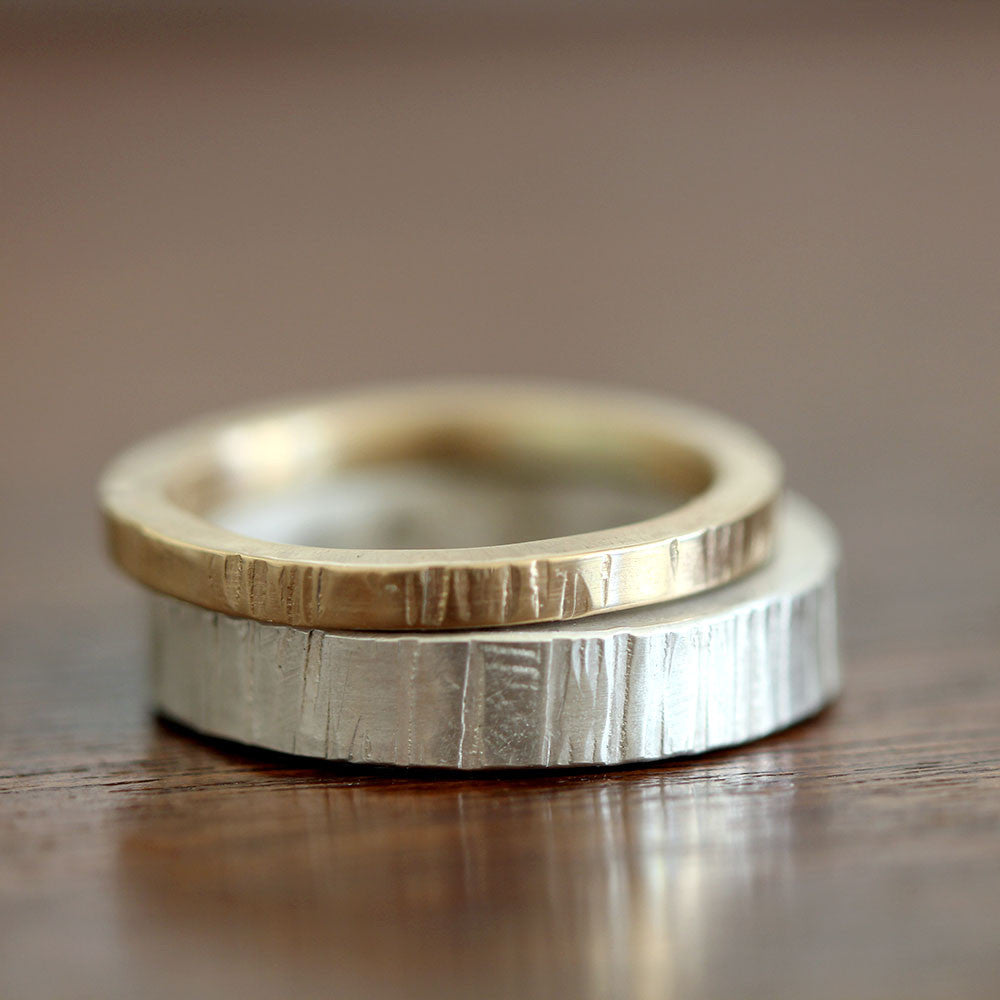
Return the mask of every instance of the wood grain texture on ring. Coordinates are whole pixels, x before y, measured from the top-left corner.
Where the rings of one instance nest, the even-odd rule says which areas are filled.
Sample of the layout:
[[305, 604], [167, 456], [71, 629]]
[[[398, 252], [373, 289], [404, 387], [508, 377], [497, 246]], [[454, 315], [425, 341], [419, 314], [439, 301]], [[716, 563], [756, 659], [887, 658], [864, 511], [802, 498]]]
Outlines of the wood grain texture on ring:
[[154, 694], [161, 711], [206, 734], [299, 755], [356, 762], [463, 769], [611, 765], [693, 754], [758, 738], [815, 713], [839, 691], [835, 587], [838, 546], [831, 526], [814, 508], [795, 496], [786, 502], [776, 557], [764, 568], [722, 588], [672, 603], [623, 611], [584, 621], [495, 630], [398, 635], [297, 629], [224, 616], [159, 594], [152, 597]]
[[[711, 412], [654, 397], [582, 387], [489, 382], [370, 390], [206, 421], [143, 443], [117, 459], [103, 476], [100, 493], [112, 554], [121, 567], [148, 587], [209, 609], [257, 620], [308, 628], [394, 630], [469, 628], [573, 619], [613, 609], [640, 606], [689, 595], [733, 580], [762, 564], [771, 553], [775, 508], [783, 480], [780, 459], [752, 432]], [[344, 468], [416, 456], [475, 463], [583, 468], [593, 473], [638, 477], [684, 494], [686, 502], [658, 517], [612, 529], [543, 540], [459, 549], [335, 549], [246, 538], [211, 521], [211, 510], [230, 497], [278, 489]]]

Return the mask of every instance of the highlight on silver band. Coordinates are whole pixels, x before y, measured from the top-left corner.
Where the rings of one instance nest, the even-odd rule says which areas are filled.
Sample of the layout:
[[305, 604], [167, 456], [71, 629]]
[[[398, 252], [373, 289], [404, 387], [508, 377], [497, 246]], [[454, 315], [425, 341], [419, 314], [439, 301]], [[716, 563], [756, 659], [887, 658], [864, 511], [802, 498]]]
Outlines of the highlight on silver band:
[[840, 688], [835, 603], [836, 539], [827, 520], [803, 500], [789, 496], [781, 515], [777, 553], [765, 567], [725, 587], [676, 601], [561, 624], [479, 631], [396, 634], [310, 630], [231, 617], [159, 593], [152, 596], [154, 691], [159, 710], [202, 733], [288, 753], [333, 760], [467, 769], [621, 764], [697, 753], [762, 737], [818, 712]]

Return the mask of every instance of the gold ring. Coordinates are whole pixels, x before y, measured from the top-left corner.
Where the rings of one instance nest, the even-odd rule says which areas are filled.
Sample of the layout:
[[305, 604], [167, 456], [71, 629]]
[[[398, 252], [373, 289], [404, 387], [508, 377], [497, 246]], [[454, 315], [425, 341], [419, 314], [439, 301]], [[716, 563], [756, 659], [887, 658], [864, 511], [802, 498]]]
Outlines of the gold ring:
[[[418, 630], [498, 626], [570, 619], [677, 598], [725, 583], [761, 565], [770, 555], [783, 470], [775, 452], [752, 432], [710, 412], [658, 398], [596, 389], [519, 383], [470, 383], [362, 391], [207, 420], [140, 444], [117, 458], [101, 477], [100, 494], [112, 555], [125, 571], [153, 589], [228, 615], [306, 628], [369, 630]], [[613, 528], [540, 540], [469, 548], [401, 549], [329, 548], [250, 538], [213, 521], [213, 514], [235, 498], [275, 495], [353, 468], [418, 460], [464, 466], [486, 475], [504, 469], [549, 476], [597, 476], [661, 487], [685, 498], [681, 505], [650, 518]]]

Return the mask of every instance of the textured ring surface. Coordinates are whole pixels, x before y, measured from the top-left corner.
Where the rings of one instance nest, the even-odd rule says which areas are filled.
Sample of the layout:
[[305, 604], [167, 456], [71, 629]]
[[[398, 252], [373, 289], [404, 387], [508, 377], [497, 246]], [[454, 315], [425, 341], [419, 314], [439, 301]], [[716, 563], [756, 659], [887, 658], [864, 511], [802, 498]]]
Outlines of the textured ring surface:
[[804, 500], [790, 496], [784, 505], [776, 556], [766, 566], [726, 587], [668, 604], [619, 612], [584, 621], [501, 630], [398, 635], [310, 631], [228, 617], [160, 594], [152, 597], [154, 691], [161, 712], [201, 732], [287, 753], [339, 760], [468, 769], [618, 764], [697, 753], [762, 737], [819, 711], [839, 690], [835, 587], [838, 546], [829, 522]]
[[[490, 383], [370, 391], [207, 422], [143, 443], [119, 458], [101, 480], [101, 498], [113, 556], [126, 571], [155, 590], [231, 615], [308, 628], [390, 630], [469, 628], [565, 620], [682, 597], [728, 582], [764, 563], [771, 551], [774, 509], [781, 487], [781, 463], [771, 448], [747, 429], [706, 411], [652, 397], [586, 388]], [[672, 511], [665, 498], [658, 516], [599, 531], [508, 544], [448, 549], [340, 549], [251, 538], [212, 520], [214, 511], [234, 498], [309, 484], [340, 469], [417, 458], [434, 458], [459, 465], [642, 480], [682, 494], [686, 500]]]

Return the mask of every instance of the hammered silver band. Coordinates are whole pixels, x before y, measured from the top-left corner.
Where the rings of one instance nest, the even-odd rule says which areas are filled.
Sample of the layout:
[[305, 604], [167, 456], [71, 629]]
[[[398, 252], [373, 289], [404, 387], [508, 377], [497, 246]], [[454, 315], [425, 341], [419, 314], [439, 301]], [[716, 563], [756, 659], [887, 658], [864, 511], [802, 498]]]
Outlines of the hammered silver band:
[[767, 565], [741, 580], [687, 599], [560, 624], [452, 632], [399, 634], [307, 630], [232, 617], [159, 594], [152, 595], [154, 695], [160, 712], [202, 733], [288, 753], [340, 761], [468, 769], [622, 764], [698, 753], [759, 738], [815, 714], [836, 695], [840, 685], [834, 580], [839, 548], [829, 522], [804, 500], [788, 497], [781, 516], [776, 555]]

